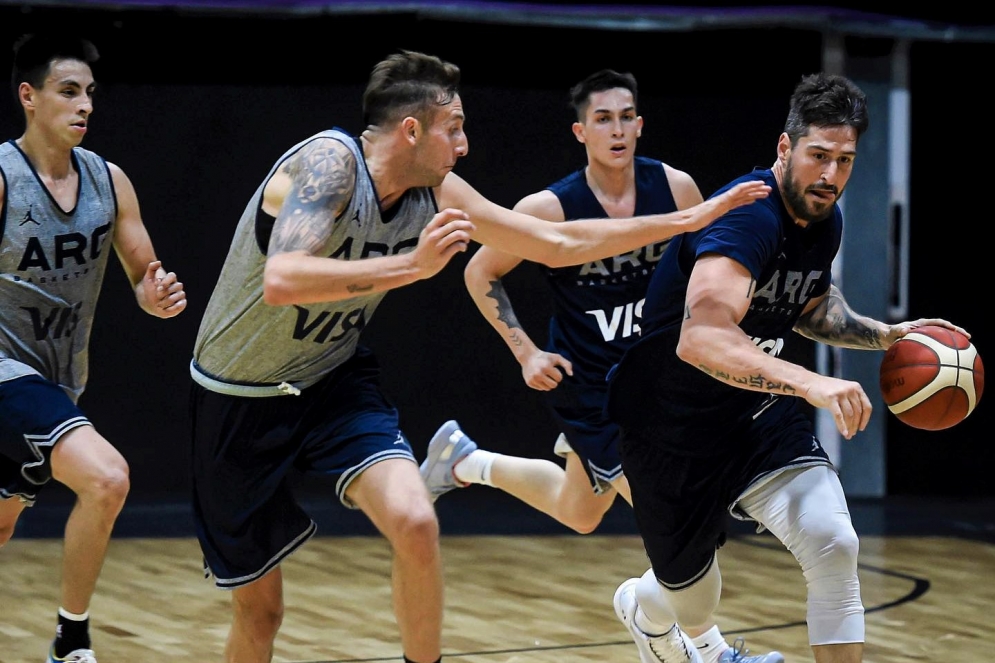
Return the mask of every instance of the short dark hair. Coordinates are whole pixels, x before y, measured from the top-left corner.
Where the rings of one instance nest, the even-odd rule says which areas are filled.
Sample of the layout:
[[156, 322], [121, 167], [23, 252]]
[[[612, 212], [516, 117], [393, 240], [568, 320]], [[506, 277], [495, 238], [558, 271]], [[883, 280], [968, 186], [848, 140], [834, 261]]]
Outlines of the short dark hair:
[[869, 117], [865, 93], [849, 79], [843, 76], [820, 72], [804, 76], [794, 90], [790, 100], [790, 107], [784, 129], [794, 146], [798, 139], [808, 134], [811, 127], [849, 126], [856, 129], [858, 139], [865, 132], [869, 125]]
[[86, 38], [61, 32], [23, 34], [14, 44], [14, 58], [11, 76], [11, 87], [16, 101], [18, 94], [18, 88], [22, 82], [26, 82], [36, 89], [42, 87], [50, 69], [51, 63], [57, 59], [69, 59], [78, 60], [91, 65], [99, 59], [99, 53], [95, 45]]
[[427, 111], [450, 103], [457, 96], [460, 79], [460, 71], [458, 67], [435, 56], [408, 50], [403, 50], [388, 57], [375, 65], [363, 95], [363, 122], [368, 126], [378, 126], [412, 115], [424, 119]]
[[633, 101], [637, 106], [638, 98], [638, 88], [636, 78], [630, 73], [621, 73], [611, 69], [603, 69], [592, 74], [573, 86], [569, 92], [571, 106], [575, 111], [579, 121], [583, 121], [590, 101], [590, 96], [595, 93], [618, 88], [628, 89], [633, 97]]

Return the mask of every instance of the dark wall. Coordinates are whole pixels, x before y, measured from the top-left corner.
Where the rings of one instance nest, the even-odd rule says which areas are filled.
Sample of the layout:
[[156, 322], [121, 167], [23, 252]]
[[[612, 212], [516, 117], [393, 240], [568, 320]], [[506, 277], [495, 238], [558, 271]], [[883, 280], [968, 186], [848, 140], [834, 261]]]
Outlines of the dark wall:
[[[0, 6], [1, 35], [8, 44], [18, 32], [48, 20], [70, 21], [89, 30], [102, 50], [95, 114], [84, 145], [120, 165], [134, 182], [159, 256], [185, 282], [190, 308], [178, 318], [162, 322], [140, 312], [118, 266], [109, 270], [92, 338], [90, 384], [80, 402], [98, 428], [121, 449], [132, 465], [133, 489], [128, 508], [155, 503], [185, 504], [188, 485], [187, 368], [196, 331], [243, 206], [275, 158], [297, 140], [333, 124], [359, 132], [361, 88], [373, 63], [400, 47], [438, 54], [462, 66], [470, 152], [456, 170], [492, 200], [507, 205], [583, 164], [583, 149], [571, 136], [565, 90], [580, 78], [603, 66], [632, 71], [641, 82], [640, 110], [646, 122], [639, 150], [693, 174], [705, 194], [756, 165], [772, 164], [790, 90], [801, 75], [819, 69], [822, 42], [818, 33], [778, 30], [725, 31], [673, 34], [514, 27], [419, 20], [401, 15], [387, 17], [227, 18], [156, 11], [121, 12], [36, 9], [26, 14]], [[436, 426], [454, 417], [486, 446], [509, 453], [550, 457], [556, 430], [538, 395], [523, 384], [517, 363], [476, 310], [462, 283], [463, 254], [435, 278], [390, 293], [372, 321], [365, 338], [382, 359], [385, 387], [402, 410], [402, 423], [419, 456]], [[983, 272], [980, 240], [988, 207], [980, 172], [967, 165], [975, 128], [984, 126], [962, 69], [995, 53], [994, 47], [932, 44], [913, 47], [912, 314], [945, 316], [972, 330], [982, 351], [989, 345], [973, 294], [992, 279]], [[967, 422], [948, 432], [920, 434], [899, 424], [889, 425], [889, 493], [961, 495], [993, 492], [981, 474], [994, 455], [980, 440], [987, 415], [984, 404]], [[508, 280], [514, 304], [528, 332], [545, 339], [545, 289], [532, 265], [522, 265]], [[19, 111], [9, 100], [0, 119], [0, 138], [20, 135]], [[800, 338], [788, 356], [808, 362], [810, 347]], [[70, 495], [55, 485], [46, 500], [65, 503]], [[344, 36], [375, 31], [382, 37], [355, 43]], [[305, 482], [306, 493], [325, 497], [327, 489]], [[3, 49], [0, 70], [9, 71], [9, 50]], [[871, 131], [884, 131], [884, 120], [877, 117]], [[950, 479], [931, 481], [937, 471]]]

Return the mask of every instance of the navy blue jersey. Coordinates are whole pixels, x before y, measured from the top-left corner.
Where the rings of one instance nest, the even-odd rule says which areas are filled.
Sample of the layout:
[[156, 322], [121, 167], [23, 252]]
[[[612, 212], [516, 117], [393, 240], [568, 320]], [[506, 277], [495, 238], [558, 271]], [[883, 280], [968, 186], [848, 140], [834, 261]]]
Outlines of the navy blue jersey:
[[773, 188], [769, 197], [731, 211], [703, 230], [677, 236], [660, 261], [648, 289], [643, 310], [643, 336], [622, 358], [612, 378], [608, 410], [622, 428], [639, 435], [652, 435], [695, 455], [710, 452], [708, 445], [731, 438], [727, 434], [769, 406], [772, 395], [735, 387], [708, 375], [678, 358], [676, 354], [689, 277], [696, 260], [707, 253], [730, 257], [747, 268], [757, 283], [751, 306], [739, 326], [763, 351], [776, 356], [781, 352], [803, 310], [810, 300], [829, 291], [832, 265], [841, 243], [842, 215], [837, 204], [830, 218], [802, 227], [793, 222], [784, 205], [771, 169], [758, 169], [719, 190], [718, 194], [743, 181], [763, 180]]
[[[603, 383], [609, 370], [639, 335], [643, 299], [654, 269], [669, 241], [662, 241], [628, 253], [575, 266], [543, 269], [553, 294], [553, 314], [550, 320], [547, 350], [561, 354], [573, 362], [575, 378], [586, 383]], [[635, 215], [670, 213], [677, 209], [662, 162], [644, 157], [635, 157], [636, 198]], [[604, 218], [608, 215], [587, 183], [584, 168], [547, 187], [559, 200], [567, 221], [589, 218]]]

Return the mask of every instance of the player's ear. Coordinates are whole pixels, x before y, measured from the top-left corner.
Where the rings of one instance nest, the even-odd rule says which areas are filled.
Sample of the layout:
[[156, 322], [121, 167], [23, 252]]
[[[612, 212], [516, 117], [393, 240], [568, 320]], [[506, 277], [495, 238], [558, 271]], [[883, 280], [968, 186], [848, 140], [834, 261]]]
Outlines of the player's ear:
[[584, 131], [584, 124], [580, 122], [574, 122], [571, 127], [576, 139], [582, 144], [586, 142]]
[[783, 164], [787, 163], [788, 156], [791, 150], [791, 140], [787, 133], [782, 133], [779, 138], [777, 148], [778, 160]]
[[18, 100], [21, 105], [25, 107], [34, 107], [33, 97], [34, 89], [28, 82], [21, 82], [18, 87]]
[[401, 122], [401, 127], [404, 138], [411, 143], [417, 142], [421, 132], [421, 125], [418, 119], [411, 116], [406, 116]]

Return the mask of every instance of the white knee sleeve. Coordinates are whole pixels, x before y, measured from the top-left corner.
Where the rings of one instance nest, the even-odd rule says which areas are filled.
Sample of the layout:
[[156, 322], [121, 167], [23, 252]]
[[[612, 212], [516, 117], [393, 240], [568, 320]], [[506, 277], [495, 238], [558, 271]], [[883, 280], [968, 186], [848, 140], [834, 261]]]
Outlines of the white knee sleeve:
[[721, 592], [721, 577], [716, 556], [708, 570], [703, 577], [692, 585], [679, 591], [668, 590], [659, 583], [652, 569], [643, 574], [636, 586], [636, 596], [639, 606], [649, 620], [660, 626], [668, 626], [677, 621], [683, 628], [694, 628], [705, 624], [712, 620], [712, 615], [719, 603]]
[[858, 539], [851, 522], [841, 484], [834, 470], [824, 465], [796, 470], [790, 470], [755, 490], [747, 492], [739, 502], [740, 508], [773, 533], [788, 549], [800, 564], [807, 582], [807, 617], [810, 645], [818, 645], [864, 642], [864, 611], [861, 601], [857, 571]]

